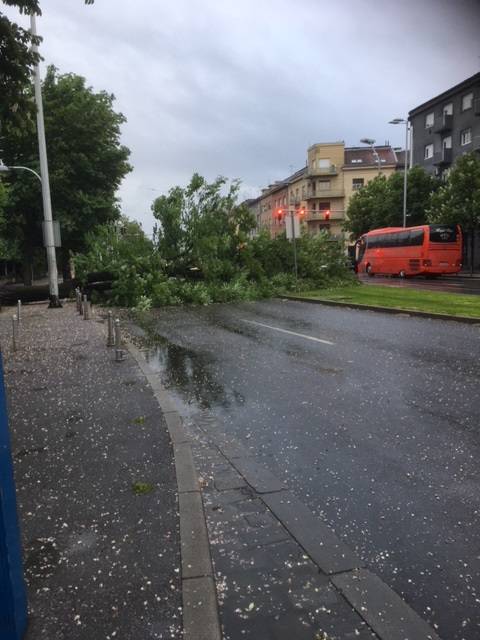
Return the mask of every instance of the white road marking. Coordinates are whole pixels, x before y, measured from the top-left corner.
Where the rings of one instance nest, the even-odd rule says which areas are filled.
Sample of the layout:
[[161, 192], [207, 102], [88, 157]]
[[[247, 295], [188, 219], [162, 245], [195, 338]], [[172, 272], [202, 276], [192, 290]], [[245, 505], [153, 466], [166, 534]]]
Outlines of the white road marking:
[[244, 319], [242, 321], [250, 324], [259, 326], [271, 329], [280, 332], [299, 337], [313, 341], [334, 346], [332, 345], [336, 344], [330, 341], [303, 334], [288, 330], [266, 324], [260, 322]]

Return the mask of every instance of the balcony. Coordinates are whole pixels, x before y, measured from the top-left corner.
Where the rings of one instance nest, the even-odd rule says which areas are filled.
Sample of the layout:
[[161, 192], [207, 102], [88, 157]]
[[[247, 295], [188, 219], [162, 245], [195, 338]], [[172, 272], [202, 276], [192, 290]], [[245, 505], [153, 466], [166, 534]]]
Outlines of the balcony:
[[476, 98], [474, 101], [474, 113], [476, 116], [480, 116], [480, 98]]
[[314, 190], [308, 189], [304, 197], [306, 201], [314, 199], [330, 198], [341, 198], [345, 195], [343, 189], [332, 189]]
[[446, 132], [451, 131], [453, 124], [453, 115], [444, 113], [438, 122], [433, 129], [434, 133], [442, 133]]
[[306, 175], [310, 177], [315, 176], [334, 175], [338, 175], [338, 170], [337, 165], [332, 164], [328, 167], [323, 168], [313, 167], [307, 167]]
[[434, 156], [434, 160], [433, 164], [439, 166], [446, 166], [452, 163], [452, 148], [444, 148], [441, 152], [437, 152]]
[[315, 221], [328, 222], [328, 223], [344, 219], [344, 212], [340, 211], [330, 210], [330, 216], [328, 220], [325, 220], [325, 211], [317, 211], [307, 210], [305, 218], [307, 222]]

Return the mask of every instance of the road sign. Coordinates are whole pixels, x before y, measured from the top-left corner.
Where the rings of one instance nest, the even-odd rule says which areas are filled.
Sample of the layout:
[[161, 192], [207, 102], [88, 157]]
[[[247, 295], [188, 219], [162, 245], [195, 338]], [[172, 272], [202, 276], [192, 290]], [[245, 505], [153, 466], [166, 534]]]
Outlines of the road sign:
[[27, 624], [27, 609], [26, 590], [23, 576], [20, 535], [17, 518], [16, 499], [6, 403], [3, 375], [3, 366], [2, 357], [0, 351], [0, 639], [5, 640], [20, 640], [24, 635]]
[[[298, 238], [300, 237], [300, 225], [299, 218], [295, 215], [287, 214], [285, 221], [286, 231], [286, 238], [292, 241], [293, 237]], [[292, 219], [293, 221], [293, 230], [292, 227]], [[294, 237], [293, 235], [294, 232]]]

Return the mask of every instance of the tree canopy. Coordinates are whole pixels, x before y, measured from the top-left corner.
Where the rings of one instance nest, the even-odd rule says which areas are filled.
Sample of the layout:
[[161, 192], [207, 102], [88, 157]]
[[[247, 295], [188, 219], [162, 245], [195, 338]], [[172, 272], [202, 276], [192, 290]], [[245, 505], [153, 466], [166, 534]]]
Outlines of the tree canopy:
[[[118, 218], [120, 214], [115, 194], [123, 178], [132, 169], [128, 163], [129, 150], [120, 143], [120, 128], [126, 118], [113, 110], [114, 96], [104, 91], [96, 92], [86, 85], [85, 79], [75, 74], [60, 75], [54, 67], [49, 67], [43, 85], [43, 96], [53, 215], [61, 224], [63, 246], [68, 250], [79, 251], [84, 245], [85, 237], [93, 228]], [[9, 197], [6, 209], [9, 220], [8, 234], [19, 239], [24, 255], [31, 255], [35, 246], [41, 246], [41, 232], [40, 223], [43, 217], [40, 184], [32, 175], [19, 171], [9, 173]], [[8, 166], [21, 165], [38, 170], [38, 145], [35, 125], [30, 119], [19, 126], [9, 121], [4, 128], [2, 139], [4, 161]]]
[[428, 211], [428, 218], [431, 222], [444, 223], [459, 223], [465, 230], [474, 231], [480, 227], [480, 158], [474, 152], [459, 157], [450, 171], [445, 182], [433, 196]]
[[[348, 208], [345, 229], [351, 232], [355, 238], [372, 229], [393, 226], [403, 226], [403, 200], [404, 176], [403, 172], [395, 172], [387, 178], [382, 175], [374, 178], [352, 196]], [[426, 220], [426, 210], [429, 204], [432, 192], [436, 189], [438, 182], [421, 167], [416, 166], [408, 170], [407, 207], [407, 226], [412, 226], [424, 224]]]
[[[29, 84], [34, 65], [39, 60], [39, 56], [31, 50], [33, 39], [29, 30], [23, 28], [8, 18], [5, 14], [0, 11], [0, 124], [13, 119], [18, 123], [28, 112], [33, 113], [33, 104], [26, 90]], [[2, 0], [4, 4], [18, 8], [20, 13], [41, 15], [39, 0]], [[93, 0], [85, 0], [85, 4], [93, 4]], [[34, 41], [38, 44], [42, 39], [37, 37]]]
[[167, 269], [171, 275], [188, 275], [195, 271], [210, 280], [231, 278], [238, 264], [249, 233], [254, 228], [255, 222], [253, 216], [245, 206], [236, 203], [239, 186], [237, 180], [230, 183], [221, 176], [210, 184], [201, 176], [194, 174], [187, 188], [176, 187], [170, 190], [168, 195], [157, 198], [152, 205], [153, 214], [159, 222], [156, 231], [159, 253], [167, 262]]

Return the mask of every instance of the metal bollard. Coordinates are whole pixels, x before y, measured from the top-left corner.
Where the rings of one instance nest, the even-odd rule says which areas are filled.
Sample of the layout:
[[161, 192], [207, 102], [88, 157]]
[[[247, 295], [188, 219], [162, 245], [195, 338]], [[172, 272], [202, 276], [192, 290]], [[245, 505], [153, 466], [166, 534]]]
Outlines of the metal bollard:
[[107, 323], [108, 332], [107, 339], [107, 347], [111, 347], [115, 346], [114, 332], [113, 327], [113, 319], [112, 312], [110, 311], [108, 312]]
[[125, 358], [125, 351], [121, 348], [122, 342], [120, 327], [120, 320], [116, 318], [115, 323], [115, 362], [122, 362]]
[[18, 324], [20, 324], [21, 318], [21, 300], [18, 300], [17, 303], [17, 320]]
[[13, 314], [12, 319], [12, 341], [13, 351], [17, 351], [17, 316]]
[[91, 305], [90, 301], [86, 300], [85, 300], [84, 304], [83, 317], [84, 320], [89, 320], [91, 316]]
[[84, 313], [84, 306], [87, 300], [87, 295], [85, 294], [83, 294], [80, 309], [80, 315], [83, 315]]

